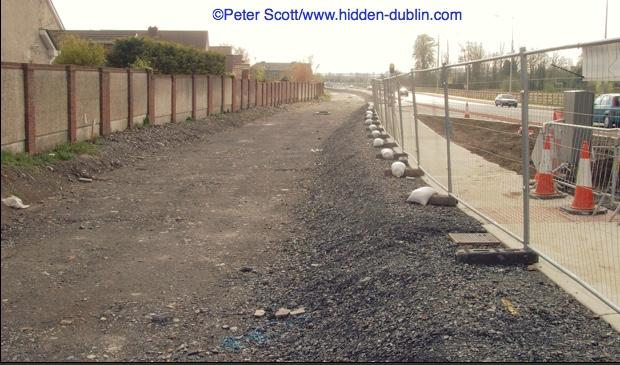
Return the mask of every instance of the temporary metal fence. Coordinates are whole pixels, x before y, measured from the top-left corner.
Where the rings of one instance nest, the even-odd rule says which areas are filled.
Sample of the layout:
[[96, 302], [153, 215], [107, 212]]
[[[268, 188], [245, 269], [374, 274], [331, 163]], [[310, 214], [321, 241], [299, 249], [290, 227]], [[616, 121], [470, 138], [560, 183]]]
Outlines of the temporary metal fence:
[[[593, 95], [611, 92], [620, 93], [618, 78], [602, 71], [592, 77], [592, 64], [583, 66], [595, 81], [585, 81], [580, 72], [579, 53], [591, 47], [603, 46], [620, 56], [620, 38], [602, 41], [531, 51], [521, 49], [519, 53], [475, 60], [376, 79], [372, 81], [373, 101], [382, 125], [428, 178], [485, 220], [538, 253], [540, 257], [572, 278], [620, 314], [620, 217], [618, 213], [620, 198], [620, 128], [602, 128], [603, 117], [601, 108], [593, 108]], [[606, 114], [615, 119], [616, 108]], [[573, 93], [570, 89], [581, 89], [587, 92]], [[617, 116], [620, 127], [620, 104]], [[497, 96], [491, 100], [491, 92]]]

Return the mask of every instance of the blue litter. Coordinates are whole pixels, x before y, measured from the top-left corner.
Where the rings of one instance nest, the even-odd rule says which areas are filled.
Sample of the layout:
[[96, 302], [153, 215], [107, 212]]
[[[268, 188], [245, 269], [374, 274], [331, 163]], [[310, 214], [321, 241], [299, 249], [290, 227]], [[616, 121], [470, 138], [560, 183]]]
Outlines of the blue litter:
[[237, 353], [243, 348], [243, 346], [238, 340], [233, 337], [229, 336], [228, 336], [224, 338], [224, 339], [221, 346], [225, 351]]
[[259, 329], [254, 329], [246, 334], [245, 337], [246, 340], [257, 344], [262, 344], [268, 341], [263, 331]]

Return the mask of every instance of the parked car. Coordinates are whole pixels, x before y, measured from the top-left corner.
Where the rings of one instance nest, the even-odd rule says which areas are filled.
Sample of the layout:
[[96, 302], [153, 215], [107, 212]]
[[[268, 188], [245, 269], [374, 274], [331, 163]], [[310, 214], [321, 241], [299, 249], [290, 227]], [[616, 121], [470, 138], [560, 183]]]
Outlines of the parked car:
[[509, 94], [500, 94], [496, 96], [495, 101], [495, 106], [506, 106], [511, 107], [511, 106], [516, 108], [518, 105], [518, 103], [516, 99], [513, 95]]
[[404, 96], [408, 96], [409, 94], [409, 92], [406, 87], [401, 87], [399, 90], [399, 95]]
[[593, 125], [601, 125], [606, 128], [620, 128], [620, 94], [603, 94], [594, 99], [593, 114]]

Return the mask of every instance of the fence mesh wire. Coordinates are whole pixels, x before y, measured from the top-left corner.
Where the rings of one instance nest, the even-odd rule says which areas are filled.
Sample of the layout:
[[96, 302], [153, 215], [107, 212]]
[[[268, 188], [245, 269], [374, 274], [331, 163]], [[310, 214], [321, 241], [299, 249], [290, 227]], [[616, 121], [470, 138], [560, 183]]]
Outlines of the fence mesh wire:
[[[384, 129], [436, 183], [480, 214], [489, 222], [526, 244], [618, 311], [620, 300], [620, 216], [618, 209], [620, 190], [620, 129], [611, 127], [620, 127], [620, 80], [612, 75], [608, 80], [601, 71], [594, 81], [588, 81], [581, 73], [592, 74], [592, 70], [582, 69], [581, 47], [567, 47], [551, 52], [533, 52], [462, 63], [457, 65], [397, 75], [374, 81], [372, 94]], [[620, 52], [620, 42], [616, 41], [605, 52]]]

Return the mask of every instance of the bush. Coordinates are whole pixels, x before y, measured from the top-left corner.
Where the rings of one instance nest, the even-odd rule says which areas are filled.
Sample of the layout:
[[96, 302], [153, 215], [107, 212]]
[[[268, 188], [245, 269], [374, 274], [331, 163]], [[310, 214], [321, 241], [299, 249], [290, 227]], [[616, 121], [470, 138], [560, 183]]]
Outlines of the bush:
[[132, 37], [115, 41], [114, 45], [107, 58], [108, 66], [116, 67], [152, 68], [154, 72], [165, 74], [207, 74], [222, 75], [225, 71], [225, 56], [212, 52], [208, 52], [166, 41], [159, 41], [144, 37]]
[[54, 64], [69, 64], [85, 66], [102, 66], [105, 62], [105, 51], [102, 45], [71, 35], [62, 38], [59, 56], [54, 59]]

